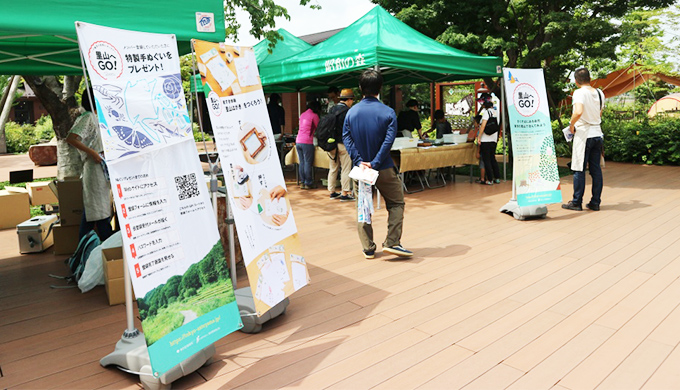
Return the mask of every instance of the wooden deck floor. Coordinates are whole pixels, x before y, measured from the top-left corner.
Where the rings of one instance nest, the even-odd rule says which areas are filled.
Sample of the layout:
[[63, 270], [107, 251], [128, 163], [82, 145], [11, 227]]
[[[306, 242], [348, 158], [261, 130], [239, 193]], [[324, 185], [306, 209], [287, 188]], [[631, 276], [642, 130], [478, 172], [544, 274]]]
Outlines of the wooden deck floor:
[[[551, 204], [546, 220], [518, 221], [497, 211], [510, 197], [510, 182], [488, 187], [468, 183], [465, 177], [446, 187], [407, 196], [403, 244], [416, 253], [411, 261], [391, 261], [387, 255], [371, 261], [362, 258], [354, 221], [353, 204], [328, 200], [326, 190], [304, 191], [290, 188], [295, 215], [313, 283], [292, 296], [287, 314], [269, 322], [261, 334], [249, 335], [236, 332], [219, 341], [213, 363], [173, 384], [176, 389], [268, 389], [285, 388], [326, 389], [680, 389], [680, 168], [607, 163], [602, 211], [571, 212]], [[100, 367], [97, 360], [111, 351], [125, 325], [124, 306], [107, 307], [102, 287], [83, 295], [77, 290], [52, 290], [47, 273], [64, 273], [64, 264], [52, 255], [18, 256], [14, 231], [0, 231], [0, 388], [139, 389], [136, 376]], [[384, 238], [386, 214], [384, 208], [376, 213], [376, 242]], [[563, 178], [563, 195], [567, 201], [572, 191], [571, 177]]]

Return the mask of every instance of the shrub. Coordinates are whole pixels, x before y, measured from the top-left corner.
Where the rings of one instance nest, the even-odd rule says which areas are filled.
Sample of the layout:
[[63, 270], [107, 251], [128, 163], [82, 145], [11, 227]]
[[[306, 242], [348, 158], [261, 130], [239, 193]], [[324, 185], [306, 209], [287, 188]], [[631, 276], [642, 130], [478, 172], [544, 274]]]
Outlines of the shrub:
[[52, 124], [51, 116], [43, 116], [37, 121], [36, 125], [27, 124], [21, 125], [14, 122], [7, 122], [5, 128], [7, 147], [8, 153], [26, 153], [31, 145], [47, 142], [52, 139], [55, 135]]
[[[602, 125], [604, 137], [605, 156], [607, 160], [619, 162], [642, 163], [660, 165], [680, 165], [680, 118], [661, 116], [651, 119], [644, 115], [639, 115], [634, 119], [628, 119], [621, 115], [608, 115], [606, 110]], [[572, 144], [565, 141], [562, 130], [556, 120], [552, 124], [557, 156], [562, 157], [570, 157]], [[569, 118], [562, 118], [563, 126], [568, 124]]]

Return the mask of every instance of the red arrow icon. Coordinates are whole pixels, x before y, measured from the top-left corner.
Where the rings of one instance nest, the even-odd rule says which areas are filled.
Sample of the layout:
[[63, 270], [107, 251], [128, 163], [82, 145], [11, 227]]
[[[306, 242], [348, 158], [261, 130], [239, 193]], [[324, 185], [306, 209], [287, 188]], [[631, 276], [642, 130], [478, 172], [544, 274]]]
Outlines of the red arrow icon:
[[136, 258], [137, 254], [136, 253], [135, 245], [133, 244], [130, 245], [131, 254], [133, 258]]
[[117, 184], [117, 191], [120, 199], [121, 198], [123, 197], [121, 185], [119, 184]]
[[132, 235], [130, 225], [128, 224], [127, 223], [125, 227], [128, 238], [131, 238]]
[[125, 205], [126, 204], [122, 204], [121, 206], [122, 212], [124, 218], [127, 218], [127, 211]]
[[139, 264], [140, 263], [136, 263], [134, 269], [135, 267], [135, 273], [137, 278], [141, 277], [141, 270]]

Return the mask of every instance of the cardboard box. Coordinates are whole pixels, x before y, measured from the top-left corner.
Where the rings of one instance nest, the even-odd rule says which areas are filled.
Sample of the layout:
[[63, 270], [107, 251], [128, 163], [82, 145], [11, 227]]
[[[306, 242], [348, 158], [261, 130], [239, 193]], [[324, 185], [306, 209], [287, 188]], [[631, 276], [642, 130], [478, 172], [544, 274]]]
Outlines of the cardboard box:
[[82, 185], [80, 178], [67, 178], [57, 182], [57, 191], [59, 204], [60, 220], [62, 226], [77, 226], [80, 224], [84, 208], [83, 204]]
[[123, 278], [118, 278], [116, 279], [107, 279], [105, 285], [106, 292], [109, 303], [109, 305], [114, 305], [121, 304], [125, 303], [124, 280]]
[[29, 219], [30, 215], [29, 195], [25, 189], [20, 189], [24, 191], [12, 192], [5, 190], [0, 190], [0, 229], [14, 228], [19, 224]]
[[[110, 248], [102, 249], [102, 260], [104, 263], [105, 286], [110, 306], [125, 303], [124, 282], [124, 264], [122, 247]], [[135, 299], [134, 292], [132, 299]]]
[[110, 248], [102, 249], [102, 259], [104, 263], [104, 271], [105, 279], [116, 279], [124, 277], [124, 263], [123, 258], [122, 247], [116, 247]]
[[74, 253], [79, 243], [79, 225], [71, 226], [54, 225], [52, 233], [54, 237], [54, 253], [57, 255], [70, 255]]
[[58, 199], [49, 186], [51, 182], [47, 181], [42, 182], [37, 182], [27, 183], [27, 189], [29, 194], [30, 200], [31, 205], [37, 206], [41, 205], [50, 204], [54, 204], [58, 203]]

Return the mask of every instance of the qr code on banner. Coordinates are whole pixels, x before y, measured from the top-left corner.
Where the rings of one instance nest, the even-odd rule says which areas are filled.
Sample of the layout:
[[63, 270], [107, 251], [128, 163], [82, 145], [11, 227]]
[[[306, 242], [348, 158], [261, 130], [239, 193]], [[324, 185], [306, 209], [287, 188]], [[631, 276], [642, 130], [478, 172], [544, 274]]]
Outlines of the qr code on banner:
[[183, 200], [198, 196], [199, 192], [198, 185], [195, 172], [190, 174], [175, 177], [175, 182], [179, 197], [179, 200]]

